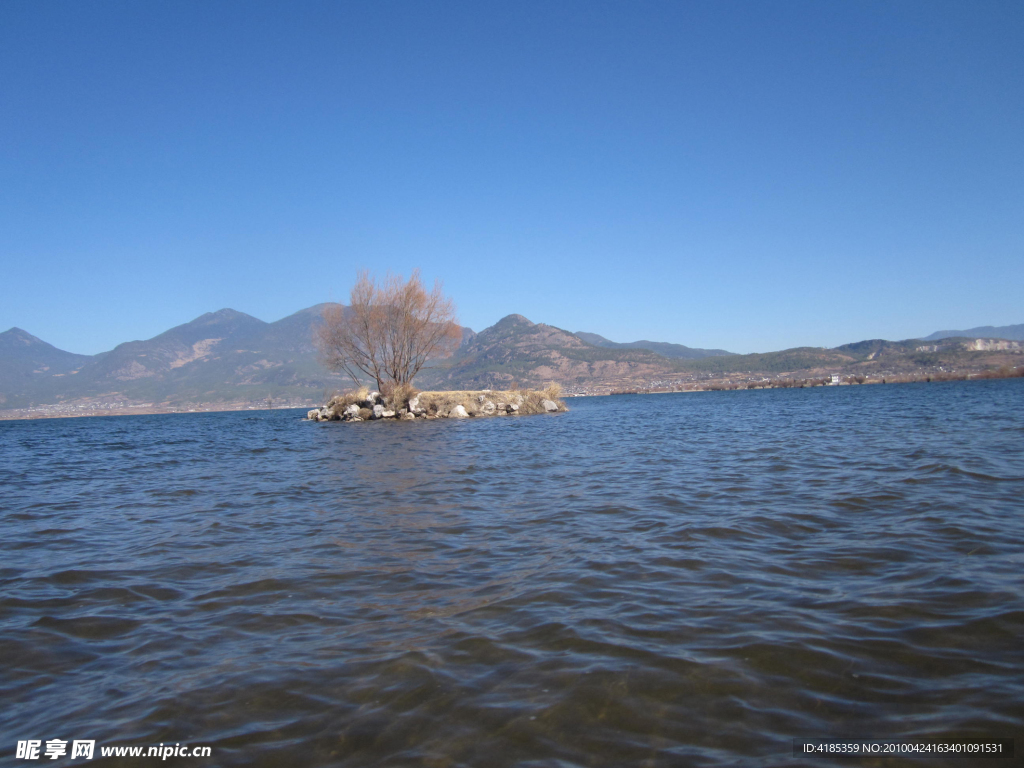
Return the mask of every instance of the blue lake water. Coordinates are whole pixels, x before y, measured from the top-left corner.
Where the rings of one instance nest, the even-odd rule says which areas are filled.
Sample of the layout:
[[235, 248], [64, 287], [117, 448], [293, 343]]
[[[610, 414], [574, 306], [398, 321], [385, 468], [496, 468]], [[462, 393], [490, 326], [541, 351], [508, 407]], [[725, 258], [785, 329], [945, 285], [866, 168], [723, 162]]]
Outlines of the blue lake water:
[[790, 766], [793, 738], [854, 736], [861, 739], [1014, 738], [1024, 747], [1024, 380], [1017, 380], [569, 399], [568, 414], [459, 421], [313, 424], [294, 411], [94, 418], [0, 423], [0, 763], [14, 765], [18, 739], [93, 739], [99, 744], [210, 744], [213, 756], [176, 764], [283, 766]]

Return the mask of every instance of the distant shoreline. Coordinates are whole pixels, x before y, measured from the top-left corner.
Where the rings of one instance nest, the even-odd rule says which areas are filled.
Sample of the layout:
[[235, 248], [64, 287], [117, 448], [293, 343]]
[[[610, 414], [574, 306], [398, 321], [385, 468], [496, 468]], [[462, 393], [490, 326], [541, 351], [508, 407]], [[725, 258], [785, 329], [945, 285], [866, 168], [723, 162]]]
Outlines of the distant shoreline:
[[[610, 395], [635, 394], [662, 394], [676, 392], [722, 391], [804, 388], [879, 384], [884, 385], [962, 381], [970, 381], [1024, 378], [1024, 366], [1012, 368], [1005, 366], [999, 369], [979, 372], [942, 372], [869, 377], [862, 375], [841, 375], [817, 376], [805, 378], [783, 377], [741, 381], [719, 380], [709, 382], [705, 385], [688, 385], [684, 387], [656, 387], [616, 390], [606, 393]], [[587, 396], [578, 394], [567, 393], [567, 396]]]
[[[198, 404], [191, 408], [146, 406], [91, 410], [78, 413], [39, 413], [32, 409], [12, 409], [8, 411], [0, 410], [0, 421], [28, 421], [94, 417], [238, 412], [242, 411], [261, 412], [284, 410], [301, 410], [319, 407], [313, 402], [306, 404], [291, 404], [274, 407], [260, 407], [247, 403], [216, 403]], [[1024, 378], [1024, 368], [1014, 369], [1009, 375], [1000, 375], [999, 371], [982, 374], [939, 376], [935, 375], [917, 378], [893, 380], [842, 381], [838, 384], [784, 385], [772, 386], [772, 382], [751, 386], [750, 384], [686, 389], [643, 389], [581, 394], [563, 393], [562, 398], [605, 397], [629, 395], [683, 394], [700, 392], [806, 388], [823, 387], [842, 387], [878, 384], [891, 385], [929, 383], [943, 383], [961, 381], [987, 381], [1011, 378]]]

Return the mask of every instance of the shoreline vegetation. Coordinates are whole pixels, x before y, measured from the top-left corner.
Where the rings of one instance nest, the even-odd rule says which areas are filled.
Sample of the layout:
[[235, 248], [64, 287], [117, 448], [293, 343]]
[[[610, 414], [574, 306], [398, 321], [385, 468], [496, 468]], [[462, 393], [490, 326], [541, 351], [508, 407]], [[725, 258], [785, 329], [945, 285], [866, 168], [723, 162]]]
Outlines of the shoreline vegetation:
[[514, 389], [510, 390], [479, 390], [431, 391], [419, 392], [409, 385], [385, 385], [381, 391], [372, 391], [365, 387], [334, 395], [325, 405], [308, 411], [307, 419], [311, 421], [336, 421], [355, 422], [385, 420], [405, 420], [513, 416], [563, 412], [567, 410], [558, 384], [553, 383], [543, 390]]
[[1003, 366], [997, 369], [978, 372], [958, 372], [954, 371], [900, 374], [881, 376], [849, 375], [821, 376], [802, 378], [789, 377], [767, 378], [757, 381], [732, 381], [725, 379], [690, 385], [613, 390], [610, 395], [639, 394], [657, 394], [677, 392], [718, 391], [793, 388], [808, 388], [818, 386], [921, 383], [1024, 378], [1024, 366]]

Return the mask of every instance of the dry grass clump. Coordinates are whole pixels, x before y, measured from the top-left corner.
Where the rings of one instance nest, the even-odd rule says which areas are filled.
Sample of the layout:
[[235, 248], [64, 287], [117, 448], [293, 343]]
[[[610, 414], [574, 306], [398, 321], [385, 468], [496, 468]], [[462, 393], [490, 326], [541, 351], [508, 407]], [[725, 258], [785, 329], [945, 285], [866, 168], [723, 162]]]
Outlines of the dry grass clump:
[[548, 398], [541, 392], [527, 390], [523, 392], [523, 401], [520, 407], [519, 413], [526, 415], [530, 415], [545, 412], [541, 402]]
[[343, 410], [350, 405], [355, 404], [361, 405], [368, 398], [370, 390], [366, 386], [362, 386], [357, 389], [334, 395], [328, 403], [328, 407], [333, 408], [340, 413]]
[[381, 394], [384, 399], [384, 404], [387, 409], [398, 411], [404, 408], [408, 408], [409, 401], [419, 394], [419, 390], [415, 389], [410, 383], [398, 384], [386, 382], [382, 385]]
[[482, 403], [479, 396], [483, 394], [497, 405], [498, 402], [508, 403], [515, 402], [513, 393], [496, 391], [489, 393], [483, 393], [475, 391], [439, 391], [435, 392], [420, 392], [419, 397], [419, 407], [425, 410], [428, 416], [447, 416], [457, 405], [462, 405], [470, 416], [475, 415], [481, 411]]
[[532, 390], [524, 390], [519, 393], [523, 396], [523, 402], [520, 407], [520, 413], [526, 415], [546, 412], [543, 403], [546, 399], [554, 402], [559, 406], [559, 410], [565, 410], [564, 402], [560, 400], [561, 388], [559, 384], [551, 382], [545, 390], [538, 391]]
[[557, 385], [553, 385], [542, 391], [521, 390], [446, 391], [424, 392], [419, 394], [419, 407], [425, 410], [428, 416], [446, 416], [461, 404], [469, 416], [506, 415], [509, 411], [508, 405], [517, 406], [511, 412], [526, 415], [546, 412], [542, 402], [549, 399], [557, 404], [559, 412], [567, 410], [564, 403], [559, 399], [560, 389]]

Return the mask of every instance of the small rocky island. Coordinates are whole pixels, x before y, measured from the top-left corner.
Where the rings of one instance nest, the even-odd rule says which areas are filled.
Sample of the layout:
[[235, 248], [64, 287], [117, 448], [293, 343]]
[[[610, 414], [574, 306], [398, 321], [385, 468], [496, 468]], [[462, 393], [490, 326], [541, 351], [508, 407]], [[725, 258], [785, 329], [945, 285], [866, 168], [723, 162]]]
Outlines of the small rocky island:
[[561, 391], [557, 384], [542, 391], [530, 390], [510, 390], [448, 391], [418, 392], [410, 387], [395, 387], [383, 393], [365, 388], [333, 396], [325, 406], [307, 411], [307, 419], [314, 421], [340, 421], [355, 422], [388, 419], [413, 420], [417, 419], [462, 418], [523, 415], [564, 412], [568, 409], [560, 398]]

